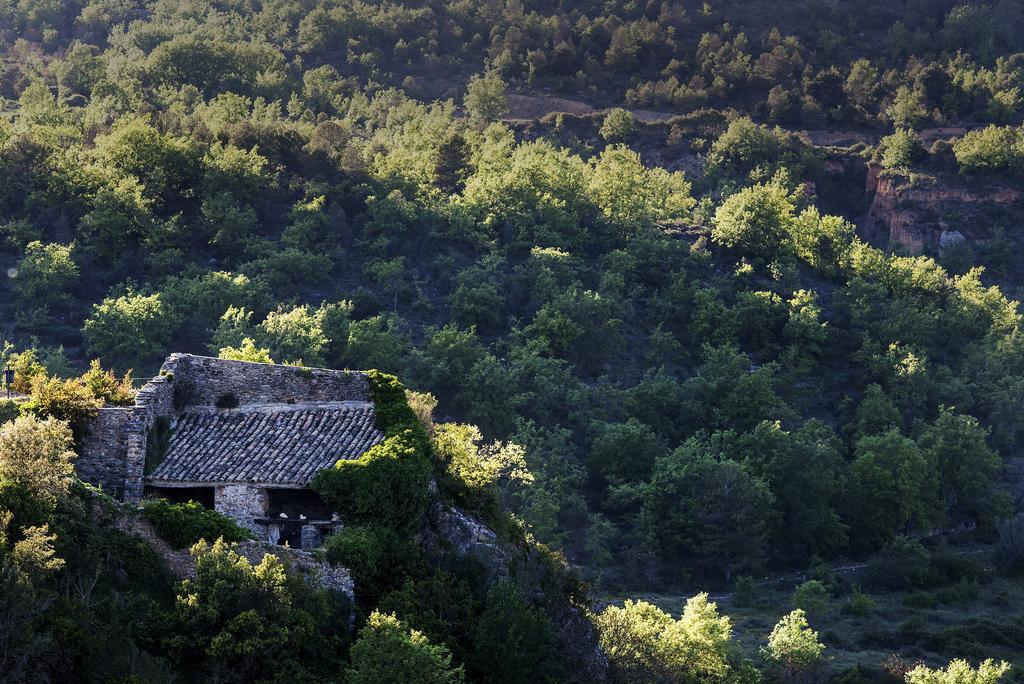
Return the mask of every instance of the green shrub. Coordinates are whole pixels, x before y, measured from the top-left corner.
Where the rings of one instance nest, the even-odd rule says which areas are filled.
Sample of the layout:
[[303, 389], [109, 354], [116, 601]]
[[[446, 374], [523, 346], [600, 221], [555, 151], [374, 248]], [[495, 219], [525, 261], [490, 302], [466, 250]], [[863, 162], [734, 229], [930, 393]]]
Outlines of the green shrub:
[[153, 499], [143, 502], [142, 507], [143, 515], [152, 526], [160, 538], [177, 548], [187, 548], [201, 540], [214, 541], [221, 537], [228, 542], [236, 542], [250, 538], [249, 532], [239, 526], [229, 518], [215, 511], [209, 510], [194, 501], [175, 504], [163, 499]]
[[867, 594], [856, 589], [851, 595], [849, 599], [842, 609], [845, 613], [859, 617], [866, 617], [870, 615], [874, 609], [875, 605], [875, 601]]
[[884, 137], [881, 141], [879, 148], [881, 155], [881, 163], [886, 169], [901, 168], [908, 168], [923, 157], [925, 151], [920, 138], [912, 129], [899, 129], [891, 135]]
[[792, 607], [801, 609], [813, 618], [825, 614], [828, 610], [830, 598], [828, 588], [821, 582], [817, 580], [810, 580], [797, 587], [792, 596]]
[[985, 571], [983, 565], [975, 559], [959, 554], [948, 552], [937, 552], [932, 554], [931, 564], [937, 579], [949, 584], [967, 581], [976, 583], [984, 580]]
[[909, 594], [903, 598], [902, 605], [909, 608], [924, 609], [930, 609], [935, 608], [938, 602], [936, 597], [933, 593], [926, 591], [918, 591]]
[[929, 553], [919, 542], [904, 538], [897, 538], [870, 560], [865, 571], [865, 582], [869, 587], [885, 590], [898, 590], [926, 586], [932, 578], [931, 560]]
[[920, 615], [911, 615], [898, 626], [897, 631], [900, 637], [905, 643], [912, 642], [916, 642], [928, 635], [926, 620]]
[[429, 440], [422, 424], [408, 404], [404, 386], [393, 376], [369, 370], [371, 392], [374, 399], [377, 425], [386, 436], [385, 440], [369, 450], [358, 459], [338, 461], [333, 469], [325, 469], [318, 472], [310, 486], [350, 525], [384, 525], [400, 533], [410, 533], [419, 522], [429, 498], [428, 484], [432, 471]]
[[328, 562], [349, 569], [355, 581], [357, 592], [366, 597], [377, 597], [397, 579], [401, 579], [400, 569], [410, 552], [410, 547], [392, 530], [384, 525], [350, 525], [328, 536], [321, 548], [321, 553]]
[[351, 649], [351, 664], [345, 672], [345, 681], [355, 684], [375, 684], [383, 682], [429, 682], [437, 684], [460, 684], [466, 680], [461, 666], [453, 668], [451, 653], [446, 646], [432, 644], [420, 631], [412, 630], [394, 616], [374, 611], [365, 626], [360, 630], [359, 637]]
[[734, 606], [741, 607], [748, 607], [753, 604], [756, 594], [756, 589], [753, 578], [748, 575], [741, 575], [736, 580], [733, 589], [731, 602]]
[[49, 416], [71, 423], [77, 430], [82, 428], [86, 421], [96, 415], [103, 402], [95, 396], [82, 379], [70, 379], [50, 378], [40, 374], [32, 380], [30, 399], [24, 404], [24, 409], [40, 417]]
[[349, 524], [374, 524], [385, 525], [397, 531], [408, 532], [415, 527], [425, 509], [429, 497], [428, 484], [432, 469], [429, 459], [422, 451], [418, 437], [408, 430], [401, 434], [388, 437], [381, 443], [373, 447], [358, 459], [339, 461], [333, 469], [320, 470], [314, 478], [310, 487]]
[[943, 588], [936, 591], [936, 599], [943, 604], [949, 604], [962, 605], [970, 603], [977, 600], [980, 594], [980, 590], [977, 582], [965, 579], [961, 579], [959, 582]]
[[0, 424], [6, 423], [12, 421], [19, 416], [21, 412], [19, 401], [4, 399], [0, 401]]

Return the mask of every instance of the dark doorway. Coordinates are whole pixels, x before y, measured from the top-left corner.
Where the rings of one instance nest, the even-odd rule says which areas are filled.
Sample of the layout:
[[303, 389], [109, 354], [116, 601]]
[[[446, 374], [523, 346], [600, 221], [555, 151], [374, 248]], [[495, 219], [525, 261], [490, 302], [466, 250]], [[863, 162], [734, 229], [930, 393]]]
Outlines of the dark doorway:
[[190, 501], [196, 501], [208, 509], [214, 510], [214, 487], [147, 487], [145, 493], [163, 498], [174, 503], [182, 503]]
[[297, 521], [302, 516], [304, 521], [322, 520], [331, 520], [332, 511], [317, 494], [307, 489], [268, 489], [269, 507], [268, 518]]

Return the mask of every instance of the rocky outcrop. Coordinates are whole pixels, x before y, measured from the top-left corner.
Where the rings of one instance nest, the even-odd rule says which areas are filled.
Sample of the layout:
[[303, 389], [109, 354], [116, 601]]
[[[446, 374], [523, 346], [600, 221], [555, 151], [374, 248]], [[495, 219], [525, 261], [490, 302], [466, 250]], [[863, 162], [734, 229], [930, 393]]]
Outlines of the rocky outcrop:
[[[426, 523], [420, 531], [419, 540], [429, 557], [442, 566], [458, 558], [472, 558], [485, 572], [486, 582], [512, 581], [523, 597], [546, 612], [551, 621], [558, 650], [568, 665], [568, 682], [604, 683], [608, 678], [608, 661], [599, 646], [596, 632], [584, 609], [575, 603], [567, 589], [564, 594], [553, 587], [564, 587], [571, 582], [566, 569], [561, 567], [541, 548], [524, 540], [517, 543], [504, 541], [482, 521], [436, 498], [428, 513]], [[436, 484], [430, 488], [436, 493]]]
[[908, 177], [883, 171], [876, 165], [869, 168], [866, 189], [874, 194], [866, 220], [866, 230], [877, 235], [886, 236], [891, 247], [913, 254], [938, 254], [944, 246], [942, 236], [946, 235], [946, 248], [950, 247], [952, 242], [977, 241], [986, 239], [985, 226], [961, 221], [952, 224], [949, 217], [982, 210], [986, 205], [1014, 205], [1022, 199], [1022, 192], [1007, 186], [997, 186], [980, 189], [969, 189], [949, 184], [912, 182]]

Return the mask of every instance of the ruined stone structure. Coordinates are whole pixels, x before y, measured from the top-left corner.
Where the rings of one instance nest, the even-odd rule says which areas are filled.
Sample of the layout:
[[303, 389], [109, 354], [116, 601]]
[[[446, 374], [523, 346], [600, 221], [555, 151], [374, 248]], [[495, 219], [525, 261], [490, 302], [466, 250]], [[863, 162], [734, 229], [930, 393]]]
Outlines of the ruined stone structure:
[[337, 460], [357, 458], [384, 438], [377, 428], [367, 375], [361, 373], [226, 360], [177, 353], [169, 357], [158, 374], [139, 391], [134, 406], [102, 408], [90, 426], [76, 465], [80, 477], [127, 502], [139, 502], [146, 493], [177, 500], [194, 499], [229, 516], [264, 540], [307, 548], [318, 545], [322, 534], [337, 524], [336, 516], [307, 487], [318, 470], [333, 466]]

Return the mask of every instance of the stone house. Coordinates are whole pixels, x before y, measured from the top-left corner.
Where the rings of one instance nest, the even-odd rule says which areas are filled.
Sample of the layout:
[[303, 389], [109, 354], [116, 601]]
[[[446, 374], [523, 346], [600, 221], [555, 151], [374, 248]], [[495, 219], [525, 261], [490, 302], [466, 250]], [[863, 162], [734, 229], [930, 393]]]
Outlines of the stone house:
[[150, 494], [176, 501], [195, 500], [228, 516], [263, 540], [306, 548], [318, 545], [323, 533], [338, 525], [336, 515], [307, 487], [318, 470], [332, 466], [340, 459], [355, 459], [385, 438], [376, 425], [368, 378], [365, 373], [226, 360], [186, 354], [172, 354], [157, 375], [139, 390], [134, 407], [103, 407], [82, 442], [76, 464], [80, 478], [127, 502], [137, 502]]

